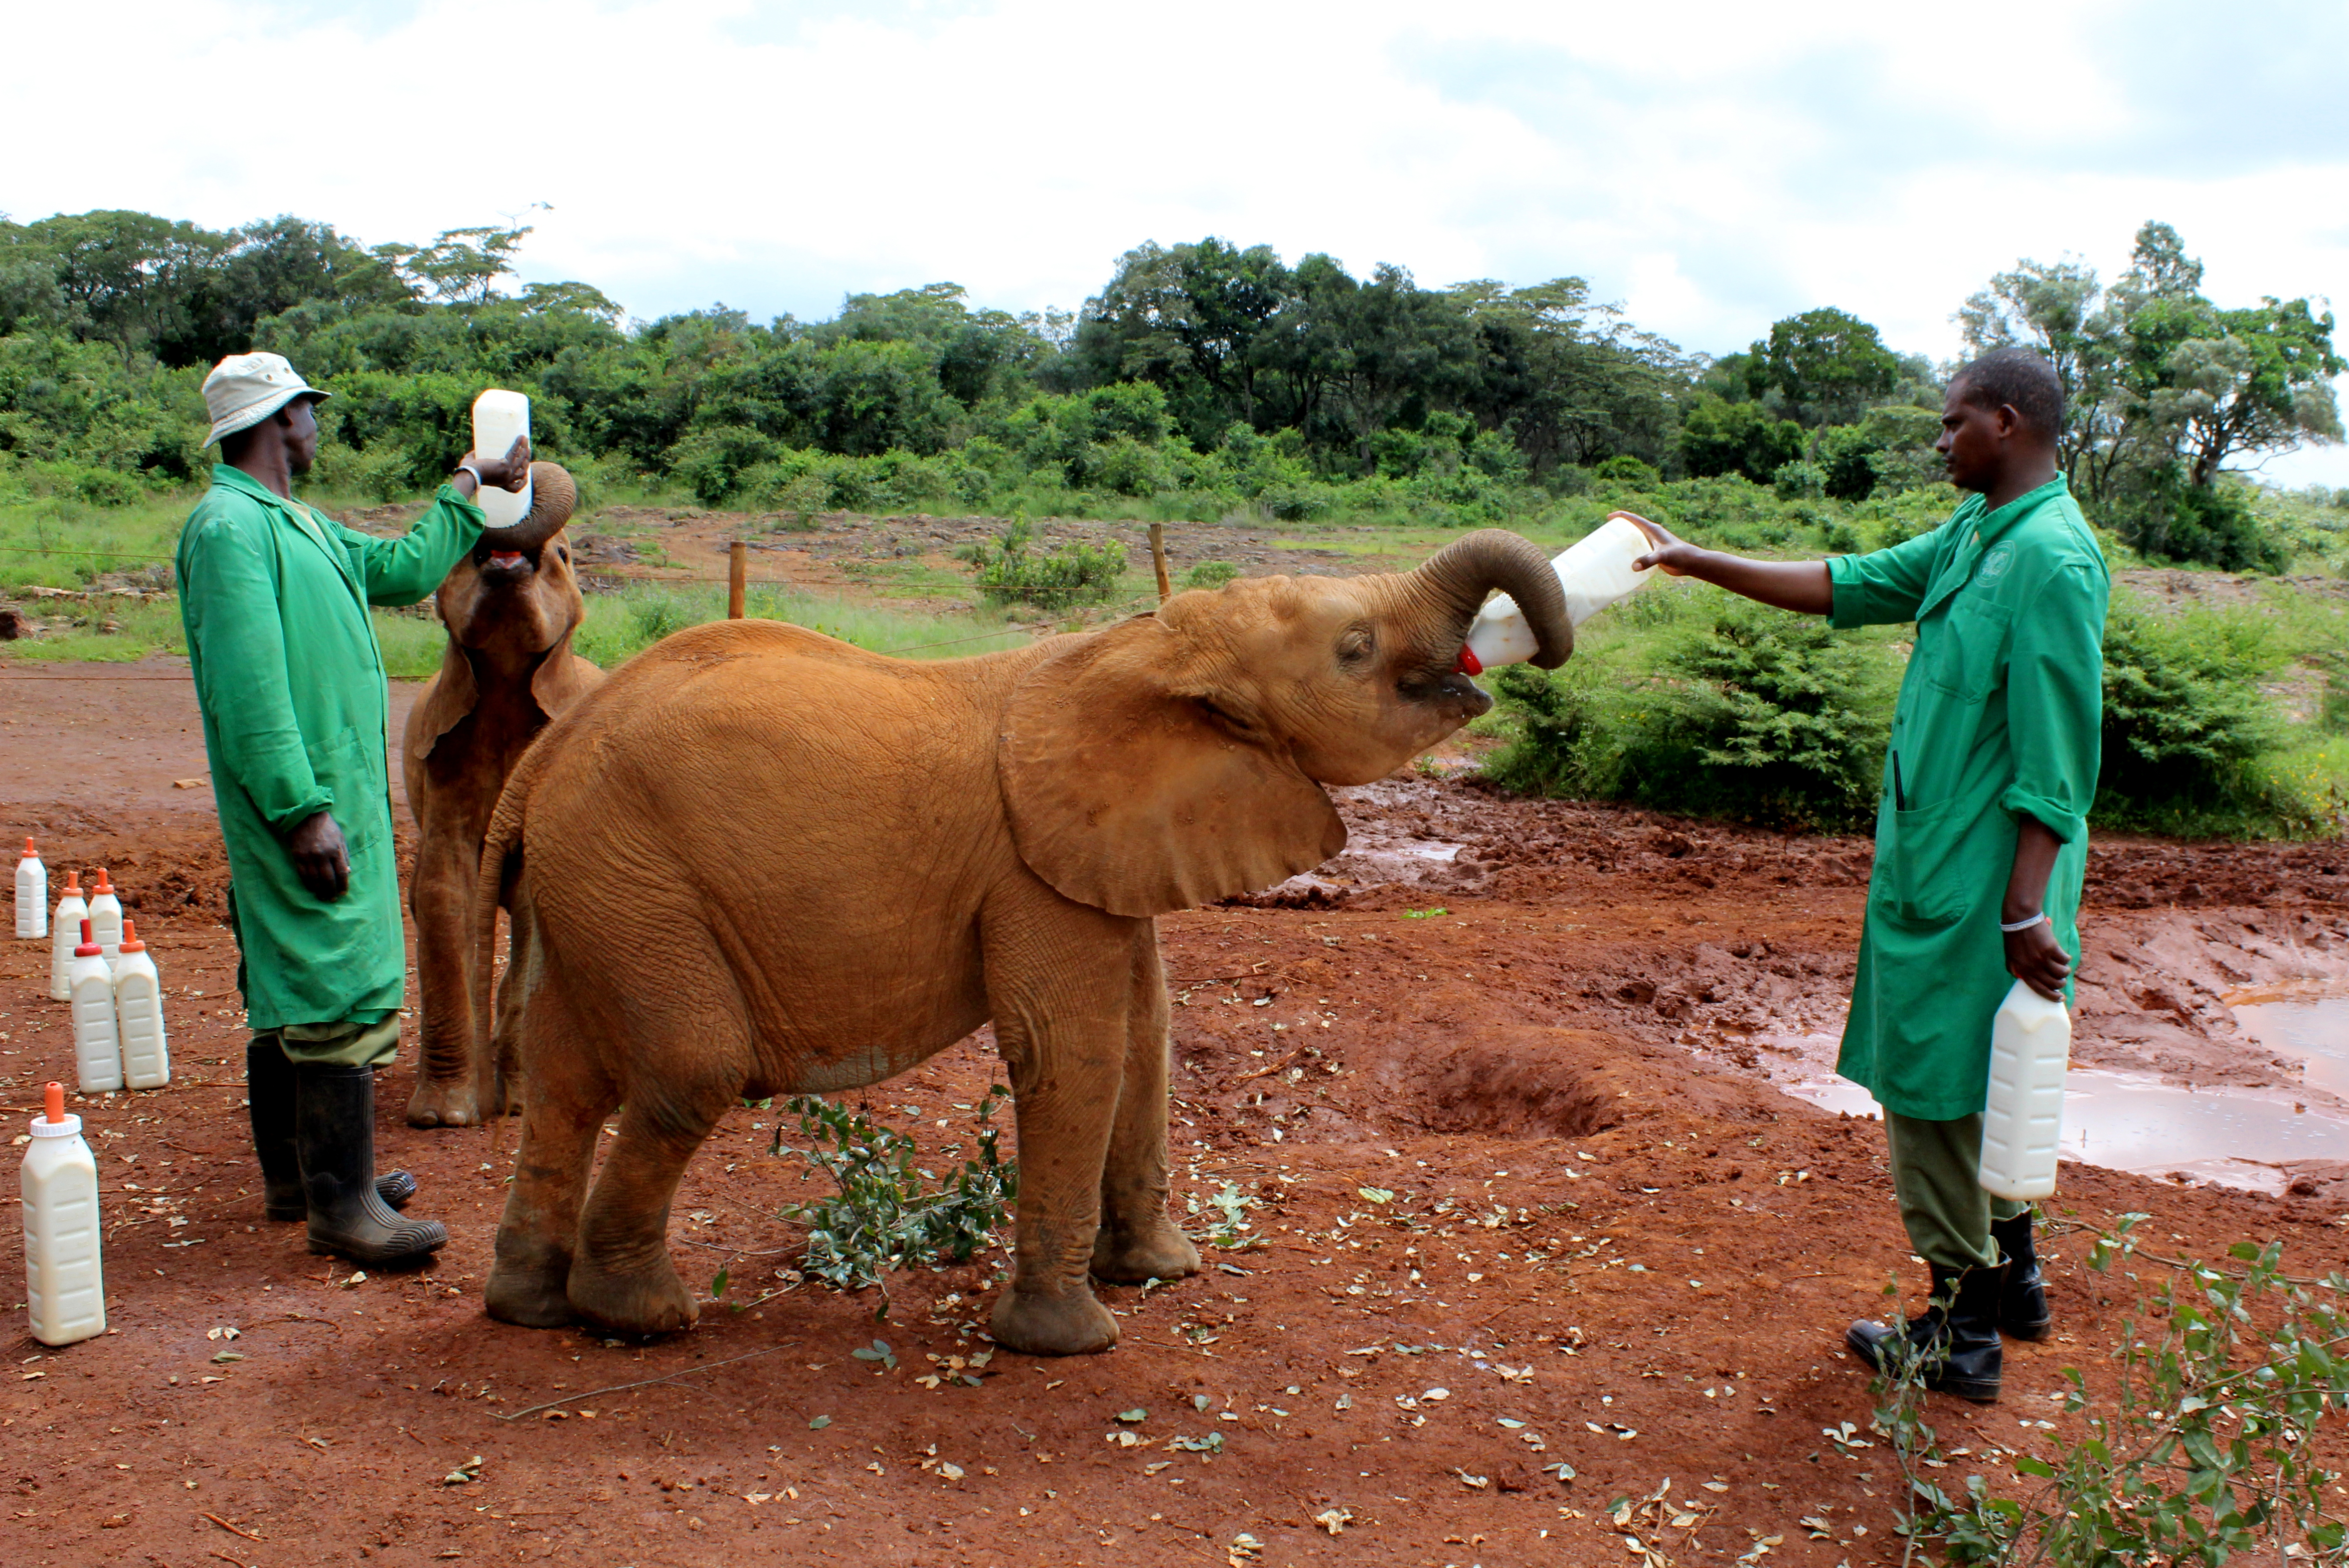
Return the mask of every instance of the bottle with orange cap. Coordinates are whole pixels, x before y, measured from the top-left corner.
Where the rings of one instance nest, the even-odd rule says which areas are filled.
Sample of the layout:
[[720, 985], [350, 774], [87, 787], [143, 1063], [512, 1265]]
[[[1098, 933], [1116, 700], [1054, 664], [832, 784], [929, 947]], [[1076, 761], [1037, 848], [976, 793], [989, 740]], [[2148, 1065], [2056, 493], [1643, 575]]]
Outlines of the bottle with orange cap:
[[110, 882], [108, 869], [102, 866], [97, 869], [96, 881], [88, 900], [88, 917], [96, 941], [110, 970], [118, 955], [121, 940], [122, 909], [117, 892]]
[[113, 972], [115, 1004], [124, 1085], [132, 1090], [163, 1088], [170, 1080], [170, 1059], [159, 972], [132, 920], [126, 920], [120, 953]]
[[100, 1335], [106, 1328], [98, 1171], [95, 1159], [81, 1133], [81, 1119], [64, 1111], [64, 1086], [54, 1081], [47, 1086], [44, 1112], [30, 1122], [30, 1143], [21, 1171], [29, 1329], [34, 1339], [58, 1347]]
[[52, 1001], [71, 1001], [70, 970], [82, 923], [88, 916], [88, 907], [76, 871], [68, 871], [66, 887], [58, 902], [52, 924], [52, 946], [49, 993]]
[[114, 999], [112, 973], [94, 935], [92, 921], [81, 922], [82, 942], [77, 948], [69, 978], [74, 1045], [80, 1091], [86, 1094], [118, 1090], [123, 1087], [122, 1062]]
[[45, 866], [38, 857], [34, 838], [28, 835], [15, 876], [15, 914], [16, 934], [19, 939], [38, 939], [48, 935], [47, 882]]

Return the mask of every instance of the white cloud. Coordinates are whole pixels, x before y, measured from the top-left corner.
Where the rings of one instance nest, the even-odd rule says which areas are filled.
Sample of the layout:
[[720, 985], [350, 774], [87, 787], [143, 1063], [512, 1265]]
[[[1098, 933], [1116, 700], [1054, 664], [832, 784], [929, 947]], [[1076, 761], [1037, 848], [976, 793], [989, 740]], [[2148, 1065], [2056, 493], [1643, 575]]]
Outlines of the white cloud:
[[[1732, 351], [1790, 312], [1833, 302], [1878, 323], [1898, 346], [1947, 357], [1958, 346], [1949, 315], [1967, 293], [2020, 256], [2075, 253], [2117, 272], [2137, 222], [2157, 215], [2180, 227], [2221, 301], [2274, 293], [2349, 298], [2349, 141], [2338, 97], [2306, 90], [2347, 30], [2337, 5], [2281, 5], [2214, 32], [2114, 0], [2033, 6], [2027, 34], [1961, 30], [1942, 12], [1878, 5], [1423, 7], [1380, 0], [1343, 6], [1209, 0], [1178, 8], [1010, 0], [990, 5], [758, 5], [750, 0], [383, 0], [331, 10], [209, 0], [123, 0], [90, 70], [14, 72], [0, 126], [10, 148], [0, 205], [19, 218], [120, 205], [224, 224], [285, 211], [324, 218], [367, 240], [409, 239], [549, 204], [523, 256], [530, 278], [584, 277], [645, 315], [721, 299], [756, 314], [827, 315], [843, 292], [953, 278], [992, 304], [1076, 304], [1129, 246], [1215, 232], [1296, 254], [1326, 249], [1357, 270], [1394, 260], [1432, 284], [1485, 274], [1522, 283], [1573, 272], [1689, 347]], [[11, 20], [19, 61], [90, 59], [88, 14], [49, 6]]]

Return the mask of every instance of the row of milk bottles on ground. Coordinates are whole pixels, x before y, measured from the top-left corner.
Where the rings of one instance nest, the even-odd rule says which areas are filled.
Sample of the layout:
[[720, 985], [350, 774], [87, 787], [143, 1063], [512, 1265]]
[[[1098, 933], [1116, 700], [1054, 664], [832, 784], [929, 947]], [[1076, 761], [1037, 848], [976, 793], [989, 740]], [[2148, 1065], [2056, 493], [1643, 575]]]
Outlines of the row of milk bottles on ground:
[[[2047, 1197], [2054, 1192], [2071, 1027], [2064, 1004], [2041, 996], [2018, 978], [1994, 1016], [1978, 1183], [1992, 1195], [2023, 1202]], [[1618, 513], [1551, 562], [1564, 592], [1568, 617], [1576, 625], [1638, 590], [1656, 572], [1633, 564], [1656, 547], [1643, 529], [1627, 514]], [[1470, 627], [1461, 667], [1468, 673], [1530, 658], [1539, 645], [1515, 600], [1500, 594], [1484, 608]]]
[[159, 971], [132, 922], [127, 921], [106, 869], [98, 870], [96, 884], [86, 896], [72, 871], [52, 917], [47, 907], [47, 872], [29, 837], [16, 872], [16, 934], [25, 939], [50, 938], [50, 998], [70, 1003], [78, 1088], [83, 1094], [161, 1088], [170, 1078], [169, 1049]]
[[[47, 1085], [43, 1112], [33, 1119], [20, 1175], [29, 1334], [39, 1343], [58, 1347], [98, 1336], [107, 1331], [98, 1168], [78, 1117], [66, 1112], [62, 1083]], [[111, 1088], [124, 1085], [123, 1017], [132, 1018], [142, 1075], [158, 1087], [169, 1078], [159, 976], [101, 872], [99, 896], [85, 901], [73, 875], [57, 912], [60, 929], [69, 921], [76, 934], [84, 935], [64, 976], [52, 963], [52, 999], [76, 1001], [73, 982], [85, 981], [92, 1016], [104, 1015], [104, 1037], [114, 1042]], [[16, 872], [15, 926], [17, 938], [35, 941], [51, 935], [46, 872], [29, 837]], [[129, 985], [123, 992], [98, 942], [91, 904], [114, 933], [118, 964], [127, 958]], [[91, 1063], [97, 1053], [83, 1051], [83, 1006], [75, 1006], [77, 1062]], [[88, 971], [95, 964], [104, 979]], [[91, 1088], [83, 1066], [84, 1089]]]

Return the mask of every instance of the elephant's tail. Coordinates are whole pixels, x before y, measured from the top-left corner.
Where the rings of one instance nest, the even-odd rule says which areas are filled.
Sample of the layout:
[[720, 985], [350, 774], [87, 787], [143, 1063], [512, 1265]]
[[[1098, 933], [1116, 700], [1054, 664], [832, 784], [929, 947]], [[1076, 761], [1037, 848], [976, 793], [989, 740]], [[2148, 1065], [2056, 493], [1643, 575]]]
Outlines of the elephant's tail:
[[[475, 944], [472, 993], [473, 1035], [478, 1049], [490, 1049], [494, 1037], [494, 990], [497, 913], [521, 858], [527, 802], [547, 748], [542, 743], [530, 746], [506, 779], [486, 831], [471, 907], [471, 930]], [[523, 914], [517, 901], [513, 913], [518, 920]]]

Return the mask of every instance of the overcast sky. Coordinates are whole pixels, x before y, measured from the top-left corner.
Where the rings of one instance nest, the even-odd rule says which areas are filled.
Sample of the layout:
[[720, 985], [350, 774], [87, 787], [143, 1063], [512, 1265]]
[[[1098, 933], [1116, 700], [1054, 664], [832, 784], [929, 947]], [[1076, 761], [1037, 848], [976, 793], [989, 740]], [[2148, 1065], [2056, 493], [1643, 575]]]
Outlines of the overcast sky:
[[[0, 210], [20, 220], [98, 207], [131, 207], [221, 226], [285, 211], [326, 220], [369, 243], [518, 217], [533, 223], [523, 275], [592, 282], [641, 317], [720, 301], [754, 315], [829, 315], [844, 294], [953, 279], [988, 305], [1075, 307], [1134, 243], [1217, 234], [1296, 256], [1325, 250], [1359, 273], [1386, 260], [1433, 285], [1485, 276], [1521, 284], [1571, 273], [1689, 349], [1735, 351], [1786, 314], [1833, 304], [1877, 323], [1894, 347], [1948, 358], [1960, 346], [1950, 313], [2016, 258], [2077, 255], [2113, 275], [2148, 216], [2178, 226], [2222, 304], [2272, 294], [2349, 301], [2349, 0], [2246, 6], [2059, 0], [1971, 12], [1881, 4], [1457, 5], [871, 0], [857, 5], [741, 0], [119, 0], [101, 10], [45, 5], [12, 16], [10, 88], [0, 102]], [[2331, 448], [2269, 466], [2279, 481], [2349, 484], [2349, 449]]]

